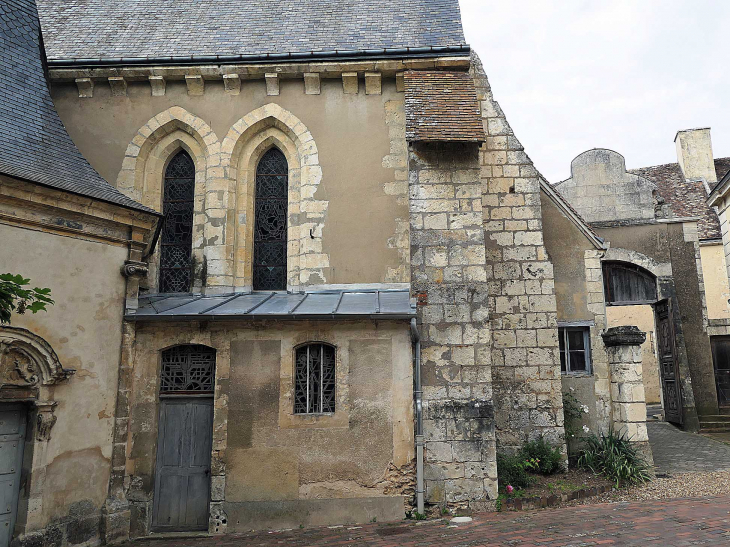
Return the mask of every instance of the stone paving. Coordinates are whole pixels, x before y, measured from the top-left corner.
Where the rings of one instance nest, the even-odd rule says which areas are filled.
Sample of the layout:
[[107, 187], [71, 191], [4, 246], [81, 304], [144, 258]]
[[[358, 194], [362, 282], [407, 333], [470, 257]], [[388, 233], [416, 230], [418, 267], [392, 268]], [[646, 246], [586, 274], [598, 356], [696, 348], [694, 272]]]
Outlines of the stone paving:
[[730, 543], [730, 497], [723, 497], [608, 504], [542, 510], [525, 513], [518, 512], [477, 514], [473, 522], [452, 527], [443, 521], [405, 522], [331, 528], [319, 528], [188, 539], [159, 539], [133, 542], [127, 547], [246, 547], [284, 545], [294, 547], [339, 546], [414, 547], [471, 547], [482, 546], [543, 547], [643, 546], [680, 547], [694, 545], [727, 547]]
[[669, 474], [712, 471], [723, 471], [730, 470], [730, 445], [714, 440], [698, 434], [685, 432], [666, 422], [650, 421], [647, 425], [649, 440], [652, 449], [655, 466], [658, 474]]

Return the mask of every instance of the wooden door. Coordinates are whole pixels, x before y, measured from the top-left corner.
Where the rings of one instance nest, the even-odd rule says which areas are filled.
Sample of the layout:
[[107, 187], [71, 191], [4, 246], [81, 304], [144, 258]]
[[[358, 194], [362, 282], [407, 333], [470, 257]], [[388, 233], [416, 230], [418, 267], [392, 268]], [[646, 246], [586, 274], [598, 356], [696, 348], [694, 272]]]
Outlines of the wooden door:
[[209, 397], [161, 399], [157, 451], [153, 516], [153, 530], [158, 531], [187, 531], [208, 529], [210, 487], [210, 472], [212, 441], [213, 400]]
[[680, 425], [683, 423], [682, 400], [680, 378], [678, 364], [671, 302], [665, 299], [655, 303], [657, 345], [662, 388], [664, 412], [666, 421]]
[[23, 457], [23, 451], [25, 440], [26, 418], [26, 408], [22, 405], [1, 405], [0, 410], [0, 547], [8, 547], [11, 541], [17, 515], [20, 479]]
[[718, 400], [719, 406], [724, 407], [730, 406], [730, 337], [726, 336], [712, 336], [711, 343]]

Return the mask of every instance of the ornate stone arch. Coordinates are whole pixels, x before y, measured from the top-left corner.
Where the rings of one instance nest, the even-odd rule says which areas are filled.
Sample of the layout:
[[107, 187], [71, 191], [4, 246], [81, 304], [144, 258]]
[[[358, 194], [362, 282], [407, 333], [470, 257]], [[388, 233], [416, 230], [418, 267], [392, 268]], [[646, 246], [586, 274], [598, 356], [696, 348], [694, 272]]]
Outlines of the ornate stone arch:
[[[223, 263], [226, 255], [211, 248], [224, 246], [227, 214], [228, 182], [224, 177], [221, 167], [221, 146], [218, 138], [211, 128], [200, 118], [176, 105], [155, 116], [142, 126], [129, 145], [117, 181], [118, 188], [141, 203], [161, 212], [165, 168], [170, 160], [181, 150], [186, 150], [195, 163], [195, 195], [193, 241], [193, 256], [196, 266], [193, 289], [198, 290], [202, 289], [204, 269], [215, 273], [208, 281], [209, 285], [232, 285], [231, 273], [226, 274], [231, 265]], [[148, 283], [153, 291], [157, 286], [159, 253], [155, 252], [150, 264]], [[214, 263], [204, 268], [209, 251]]]
[[307, 128], [298, 118], [275, 103], [270, 103], [247, 114], [232, 126], [222, 144], [221, 164], [225, 174], [230, 180], [235, 182], [235, 199], [229, 200], [230, 215], [237, 220], [234, 240], [235, 288], [248, 290], [252, 285], [252, 259], [254, 190], [256, 167], [262, 155], [272, 147], [277, 147], [286, 157], [289, 169], [289, 187], [287, 273], [287, 289], [296, 290], [303, 286], [325, 283], [325, 268], [329, 268], [329, 256], [323, 251], [322, 234], [329, 201], [314, 198], [323, 177], [317, 147], [313, 137]]
[[0, 390], [7, 387], [30, 388], [53, 385], [69, 378], [76, 370], [63, 368], [56, 354], [50, 345], [44, 339], [25, 329], [15, 327], [5, 326], [0, 329]]

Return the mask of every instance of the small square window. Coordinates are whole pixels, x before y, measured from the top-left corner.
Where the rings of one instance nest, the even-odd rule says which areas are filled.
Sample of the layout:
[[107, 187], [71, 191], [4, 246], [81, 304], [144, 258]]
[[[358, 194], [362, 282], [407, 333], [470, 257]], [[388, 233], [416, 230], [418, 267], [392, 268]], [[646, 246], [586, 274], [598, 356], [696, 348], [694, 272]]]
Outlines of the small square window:
[[559, 345], [561, 365], [561, 372], [565, 374], [578, 373], [586, 374], [591, 372], [590, 353], [590, 337], [589, 328], [585, 327], [561, 327], [559, 330]]

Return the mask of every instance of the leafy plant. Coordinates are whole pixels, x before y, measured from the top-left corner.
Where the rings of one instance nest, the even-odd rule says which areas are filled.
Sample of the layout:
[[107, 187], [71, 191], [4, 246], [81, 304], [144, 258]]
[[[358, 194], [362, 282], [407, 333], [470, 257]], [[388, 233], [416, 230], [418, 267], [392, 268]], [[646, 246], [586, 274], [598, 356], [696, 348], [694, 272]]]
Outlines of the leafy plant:
[[591, 435], [585, 438], [585, 447], [581, 450], [578, 460], [578, 466], [588, 469], [594, 473], [603, 475], [614, 482], [617, 487], [624, 483], [636, 484], [651, 481], [649, 466], [625, 434], [617, 434], [611, 429], [607, 434]]
[[509, 484], [516, 489], [521, 489], [526, 488], [534, 482], [534, 478], [528, 474], [526, 467], [524, 458], [519, 455], [513, 455], [497, 454], [497, 461], [499, 490], [504, 491]]
[[47, 305], [51, 305], [55, 303], [51, 298], [51, 290], [48, 288], [29, 288], [30, 280], [23, 278], [21, 275], [7, 274], [0, 274], [0, 324], [5, 324], [10, 323], [12, 313], [24, 314], [27, 310], [35, 314], [39, 311], [45, 311]]
[[567, 446], [570, 454], [574, 453], [577, 439], [576, 436], [580, 431], [580, 426], [586, 407], [570, 392], [563, 392], [564, 426]]
[[544, 475], [550, 475], [562, 470], [562, 455], [559, 449], [553, 446], [542, 437], [525, 443], [520, 451], [520, 455], [525, 462], [526, 469], [531, 471], [538, 472]]

